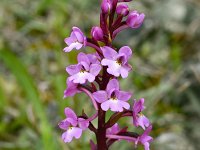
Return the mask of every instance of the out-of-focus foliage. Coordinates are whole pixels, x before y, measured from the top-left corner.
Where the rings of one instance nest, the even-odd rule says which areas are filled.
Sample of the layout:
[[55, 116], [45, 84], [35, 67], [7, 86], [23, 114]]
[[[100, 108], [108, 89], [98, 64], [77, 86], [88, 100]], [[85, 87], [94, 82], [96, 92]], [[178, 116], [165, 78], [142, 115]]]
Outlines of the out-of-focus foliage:
[[[83, 106], [88, 114], [92, 114], [93, 112], [90, 102], [84, 94], [79, 94], [72, 98], [63, 99], [63, 92], [66, 86], [67, 73], [65, 71], [65, 67], [72, 63], [76, 63], [76, 58], [77, 52], [65, 53], [61, 51], [65, 45], [63, 39], [69, 35], [72, 26], [78, 26], [89, 35], [90, 29], [93, 25], [99, 25], [99, 0], [15, 0], [1, 0], [0, 3], [0, 150], [28, 150], [58, 150], [62, 149], [69, 150], [73, 149], [80, 150], [89, 149], [89, 138], [95, 138], [93, 134], [88, 132], [84, 133], [80, 140], [75, 140], [69, 144], [64, 144], [60, 139], [61, 132], [56, 125], [64, 116], [63, 110], [67, 106], [74, 108], [79, 114], [81, 111], [79, 105]], [[143, 0], [131, 2], [131, 8], [146, 13], [146, 19], [143, 27], [136, 31], [132, 30], [127, 30], [120, 34], [114, 43], [117, 47], [124, 45], [128, 45], [132, 47], [134, 51], [134, 56], [131, 61], [134, 69], [132, 74], [126, 79], [121, 82], [123, 90], [128, 90], [132, 89], [135, 98], [145, 97], [147, 107], [146, 114], [153, 123], [154, 128], [152, 134], [154, 141], [152, 145], [152, 149], [161, 150], [195, 150], [200, 149], [200, 52], [200, 4], [199, 0]], [[122, 141], [113, 145], [111, 149], [135, 149], [133, 144]], [[121, 123], [130, 126], [132, 121], [128, 119], [124, 119]], [[129, 128], [134, 131], [134, 126]]]

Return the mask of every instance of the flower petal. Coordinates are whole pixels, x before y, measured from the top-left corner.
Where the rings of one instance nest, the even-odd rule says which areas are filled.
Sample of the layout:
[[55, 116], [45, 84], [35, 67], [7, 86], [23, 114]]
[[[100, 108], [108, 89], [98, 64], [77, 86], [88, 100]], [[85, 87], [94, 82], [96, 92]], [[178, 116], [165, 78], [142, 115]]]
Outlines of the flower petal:
[[99, 103], [101, 103], [107, 100], [107, 95], [106, 91], [100, 90], [101, 91], [94, 92], [93, 95], [94, 99]]
[[119, 100], [118, 105], [122, 105], [120, 106], [126, 109], [129, 109], [130, 107], [129, 103], [122, 101]]
[[69, 52], [75, 48], [75, 49], [80, 50], [78, 49], [82, 48], [83, 44], [77, 42], [73, 42], [75, 43], [72, 43], [68, 46], [63, 49], [63, 51], [68, 52]]
[[138, 125], [140, 125], [145, 131], [145, 127], [148, 127], [150, 124], [149, 120], [146, 116], [142, 115], [140, 117], [139, 115], [138, 121]]
[[110, 64], [111, 62], [112, 64], [113, 60], [106, 59], [102, 59], [101, 64], [104, 66], [109, 66]]
[[89, 121], [86, 120], [82, 118], [78, 118], [78, 123], [80, 128], [84, 130], [86, 130], [87, 129], [89, 125]]
[[80, 43], [83, 43], [84, 41], [84, 35], [82, 31], [77, 27], [73, 27], [72, 29], [77, 39]]
[[86, 77], [85, 77], [89, 82], [93, 82], [95, 80], [95, 76], [92, 74], [87, 72], [86, 76], [85, 74]]
[[101, 66], [98, 64], [92, 64], [90, 67], [90, 73], [94, 75], [95, 76], [97, 76], [101, 70]]
[[112, 100], [108, 100], [110, 101], [110, 107], [111, 111], [118, 112], [122, 112], [123, 111], [123, 107], [119, 102], [119, 100], [114, 100], [116, 101]]
[[120, 91], [119, 92], [118, 91], [116, 95], [118, 99], [122, 101], [126, 101], [130, 99], [132, 95], [130, 92]]
[[119, 49], [119, 54], [125, 54], [128, 60], [131, 56], [132, 54], [132, 52], [131, 48], [127, 46], [124, 46]]
[[67, 131], [62, 134], [62, 138], [65, 143], [67, 143], [71, 142], [73, 137], [68, 134], [68, 131]]
[[73, 75], [77, 73], [81, 70], [81, 65], [79, 64], [75, 65], [71, 65], [67, 67], [66, 66], [66, 70], [69, 75]]
[[84, 84], [88, 79], [89, 82], [93, 82], [95, 80], [95, 76], [94, 76], [91, 74], [87, 72], [80, 72], [76, 74], [69, 77], [68, 79], [71, 81], [73, 81], [73, 83], [77, 83]]
[[80, 137], [82, 133], [82, 129], [81, 129], [77, 127], [73, 127], [67, 130], [67, 131], [62, 134], [62, 139], [63, 139], [65, 143], [71, 142], [74, 136], [76, 139], [80, 138]]
[[149, 126], [144, 132], [141, 136], [142, 139], [145, 139], [145, 141], [149, 140], [147, 141], [154, 139], [151, 137], [147, 135], [151, 132], [152, 128], [152, 125], [149, 125]]
[[101, 104], [101, 108], [105, 111], [107, 111], [109, 109], [110, 105], [110, 101], [106, 101]]
[[107, 129], [106, 132], [106, 134], [110, 134], [114, 135], [118, 133], [120, 130], [119, 126], [116, 122], [112, 127]]
[[77, 93], [80, 93], [82, 91], [78, 90], [77, 86], [79, 85], [75, 83], [74, 83], [71, 81], [67, 80], [67, 88], [64, 92], [64, 98], [71, 96], [73, 96]]
[[67, 130], [70, 125], [69, 121], [68, 123], [67, 120], [66, 119], [62, 121], [58, 124], [59, 128], [64, 129], [62, 130]]
[[150, 148], [150, 144], [148, 142], [144, 142], [146, 143], [143, 143], [144, 147], [144, 150], [150, 150], [149, 146]]
[[73, 120], [77, 120], [77, 116], [73, 110], [68, 107], [66, 107], [65, 110], [65, 114], [67, 118], [72, 118]]
[[[68, 45], [70, 45], [75, 42], [75, 39], [74, 38], [70, 36], [70, 37], [64, 39], [64, 42]], [[71, 35], [72, 35], [72, 34], [71, 33]]]
[[78, 124], [77, 119], [76, 120], [73, 118], [66, 118], [67, 122], [68, 122], [73, 126], [77, 126], [77, 122]]
[[108, 67], [107, 70], [108, 73], [116, 77], [119, 77], [120, 76], [119, 69], [115, 69], [115, 67]]
[[138, 101], [134, 100], [133, 110], [136, 114], [142, 111], [142, 109], [143, 111], [145, 107], [144, 106], [144, 98], [142, 98]]
[[71, 135], [75, 137], [77, 139], [81, 137], [82, 133], [82, 129], [77, 127], [73, 127], [71, 133]]
[[89, 59], [92, 64], [100, 64], [100, 61], [99, 60], [101, 59], [99, 55], [97, 54], [99, 53], [95, 53], [91, 54], [87, 54], [88, 59]]
[[106, 89], [106, 91], [113, 90], [111, 89], [119, 90], [119, 83], [117, 79], [111, 79], [108, 83]]
[[118, 53], [113, 49], [107, 46], [103, 46], [105, 47], [101, 47], [104, 57], [111, 60], [115, 60], [116, 56], [117, 58]]
[[120, 71], [121, 65], [120, 65], [115, 61], [107, 59], [103, 59], [101, 62], [102, 65], [104, 66], [108, 66], [107, 71], [108, 73], [117, 77], [120, 75]]
[[90, 61], [85, 53], [81, 52], [80, 52], [77, 57], [78, 62], [81, 63], [79, 62], [84, 62], [88, 64], [89, 66], [90, 62]]
[[123, 78], [127, 78], [128, 76], [128, 69], [123, 66], [120, 68], [120, 73], [122, 77]]

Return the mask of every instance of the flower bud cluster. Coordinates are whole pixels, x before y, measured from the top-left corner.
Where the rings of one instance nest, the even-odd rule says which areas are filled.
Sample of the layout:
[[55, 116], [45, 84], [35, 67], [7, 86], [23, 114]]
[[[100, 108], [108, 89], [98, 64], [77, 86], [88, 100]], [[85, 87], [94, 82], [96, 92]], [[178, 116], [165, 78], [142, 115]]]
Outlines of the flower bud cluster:
[[[127, 4], [120, 2], [129, 2], [132, 0], [102, 0], [100, 18], [100, 26], [94, 26], [91, 30], [91, 37], [86, 37], [82, 31], [77, 27], [73, 27], [70, 36], [64, 40], [67, 45], [63, 50], [66, 52], [70, 52], [74, 49], [79, 50], [85, 47], [90, 47], [94, 49], [95, 53], [86, 53], [80, 52], [77, 56], [77, 64], [70, 65], [66, 68], [66, 72], [70, 75], [67, 79], [67, 88], [64, 92], [64, 98], [71, 96], [73, 96], [78, 93], [85, 93], [90, 99], [96, 113], [90, 117], [83, 112], [80, 116], [77, 116], [71, 108], [65, 108], [65, 112], [66, 118], [59, 123], [59, 127], [65, 131], [62, 135], [63, 141], [67, 143], [72, 141], [74, 137], [77, 139], [81, 137], [83, 131], [88, 129], [95, 133], [97, 140], [96, 144], [92, 141], [90, 141], [91, 147], [92, 150], [107, 150], [115, 141], [120, 140], [132, 141], [137, 145], [138, 143], [144, 145], [144, 150], [149, 150], [149, 143], [154, 139], [149, 134], [152, 128], [152, 126], [149, 120], [142, 112], [144, 109], [144, 99], [142, 98], [138, 100], [133, 100], [133, 107], [128, 103], [133, 95], [132, 92], [121, 90], [118, 78], [127, 78], [132, 68], [129, 62], [133, 52], [129, 46], [124, 46], [118, 49], [113, 46], [112, 43], [118, 33], [127, 28], [131, 28], [135, 29], [140, 27], [142, 25], [145, 15], [136, 11], [130, 11]], [[117, 123], [121, 117], [132, 117], [134, 127], [143, 129], [144, 131], [141, 135], [127, 130], [127, 126], [121, 129]], [[105, 121], [106, 113], [109, 109], [113, 113], [106, 123]], [[98, 119], [98, 127], [95, 127], [92, 123], [94, 119]]]

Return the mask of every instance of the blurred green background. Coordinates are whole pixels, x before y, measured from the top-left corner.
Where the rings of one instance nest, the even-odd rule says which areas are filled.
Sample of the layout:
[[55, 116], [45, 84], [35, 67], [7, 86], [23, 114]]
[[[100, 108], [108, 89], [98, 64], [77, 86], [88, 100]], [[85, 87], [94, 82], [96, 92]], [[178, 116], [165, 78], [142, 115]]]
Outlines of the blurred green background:
[[[63, 92], [66, 87], [66, 82], [67, 74], [64, 69], [68, 64], [76, 63], [76, 58], [77, 52], [65, 53], [62, 50], [65, 46], [63, 39], [69, 35], [72, 26], [78, 26], [89, 36], [92, 25], [99, 25], [100, 0], [1, 0], [0, 3], [0, 150], [85, 150], [89, 149], [89, 139], [96, 137], [88, 131], [83, 133], [83, 136], [79, 140], [75, 140], [69, 144], [63, 143], [60, 137], [62, 132], [57, 126], [58, 122], [64, 118], [63, 110], [67, 106], [74, 108], [79, 114], [83, 107], [90, 116], [94, 113], [88, 98], [83, 94], [79, 94], [72, 98], [63, 99]], [[127, 79], [121, 80], [122, 89], [126, 90], [130, 90], [134, 92], [134, 98], [144, 97], [146, 100], [146, 106], [145, 114], [149, 117], [152, 122], [154, 127], [151, 135], [155, 138], [150, 149], [155, 150], [200, 150], [200, 33], [200, 0], [142, 0], [140, 1], [131, 1], [130, 8], [146, 13], [146, 19], [143, 26], [138, 30], [127, 30], [121, 33], [114, 42], [115, 47], [120, 47], [124, 45], [129, 45], [134, 51], [134, 55], [130, 62], [133, 66], [133, 71]], [[122, 141], [113, 145], [110, 149], [118, 149], [123, 150], [134, 149], [134, 144]], [[131, 126], [133, 122], [129, 119], [122, 119], [120, 124]], [[129, 128], [134, 131], [134, 127]], [[140, 145], [138, 149], [143, 149]]]

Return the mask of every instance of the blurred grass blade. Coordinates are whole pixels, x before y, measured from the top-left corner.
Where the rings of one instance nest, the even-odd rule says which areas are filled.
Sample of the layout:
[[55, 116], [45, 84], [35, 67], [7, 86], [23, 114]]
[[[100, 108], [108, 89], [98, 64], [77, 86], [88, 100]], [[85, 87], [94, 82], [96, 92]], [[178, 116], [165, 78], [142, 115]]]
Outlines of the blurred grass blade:
[[[4, 109], [6, 107], [7, 103], [6, 103], [5, 95], [4, 95], [4, 92], [3, 89], [0, 83], [0, 112], [2, 112]], [[0, 82], [1, 83], [1, 82]]]
[[200, 104], [199, 100], [191, 90], [188, 90], [186, 93], [191, 103], [193, 109], [200, 117]]
[[0, 50], [0, 60], [3, 60], [3, 62], [6, 66], [13, 74], [16, 78], [19, 84], [24, 91], [28, 100], [31, 102], [34, 108], [36, 114], [39, 119], [38, 126], [41, 128], [39, 128], [41, 136], [42, 136], [43, 147], [40, 149], [50, 150], [54, 150], [59, 149], [57, 144], [55, 142], [55, 138], [53, 135], [53, 131], [51, 126], [49, 122], [48, 121], [45, 111], [45, 110], [39, 97], [38, 91], [37, 91], [34, 83], [32, 78], [27, 71], [27, 70], [20, 60], [11, 52], [7, 50]]

